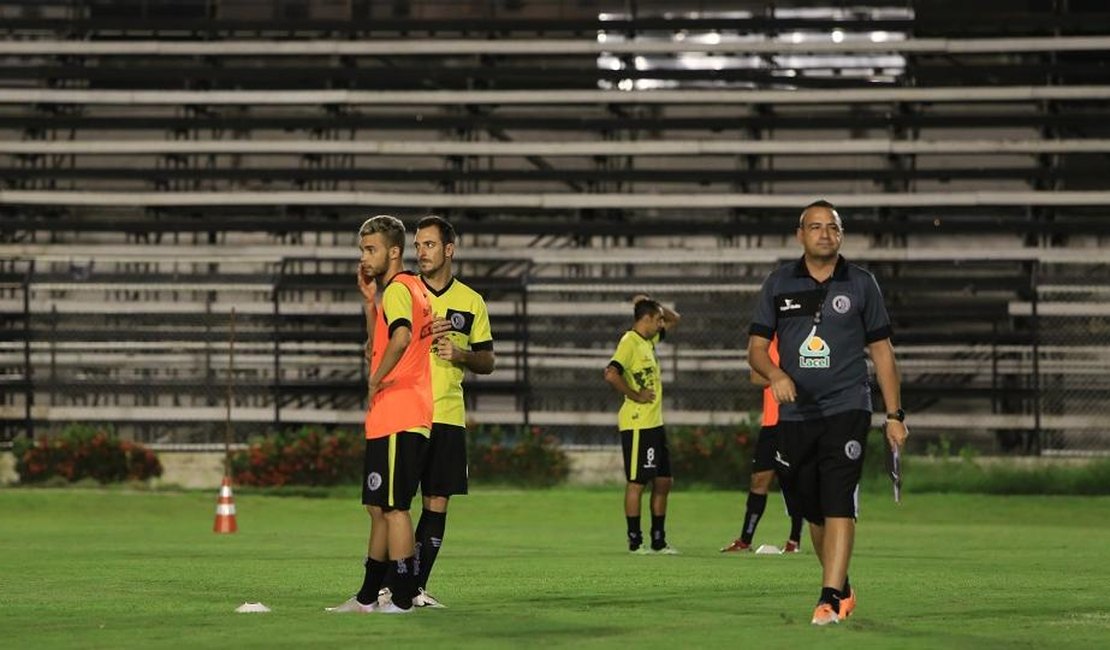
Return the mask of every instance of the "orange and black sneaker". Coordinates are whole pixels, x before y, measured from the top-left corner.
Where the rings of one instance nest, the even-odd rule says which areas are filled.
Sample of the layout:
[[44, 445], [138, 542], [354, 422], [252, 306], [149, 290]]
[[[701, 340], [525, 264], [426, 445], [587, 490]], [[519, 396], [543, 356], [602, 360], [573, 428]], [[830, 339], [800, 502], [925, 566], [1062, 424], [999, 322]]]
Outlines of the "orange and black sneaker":
[[818, 604], [814, 612], [811, 624], [821, 626], [831, 624], [835, 624], [839, 622], [839, 618], [837, 610], [831, 604], [822, 602]]
[[849, 594], [845, 597], [841, 596], [838, 617], [840, 619], [846, 619], [852, 614], [856, 606], [856, 593], [853, 587], [849, 587]]
[[750, 551], [751, 547], [750, 543], [746, 542], [739, 538], [737, 538], [727, 546], [720, 549], [720, 552], [724, 553], [737, 552], [743, 552]]

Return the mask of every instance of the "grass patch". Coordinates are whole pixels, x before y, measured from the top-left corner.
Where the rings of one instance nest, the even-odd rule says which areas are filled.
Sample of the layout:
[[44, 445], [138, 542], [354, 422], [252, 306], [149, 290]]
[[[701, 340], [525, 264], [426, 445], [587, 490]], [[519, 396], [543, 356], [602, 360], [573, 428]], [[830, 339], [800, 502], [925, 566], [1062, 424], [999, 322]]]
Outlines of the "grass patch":
[[[1106, 550], [1110, 545], [1110, 498], [918, 494], [896, 507], [886, 495], [864, 494], [852, 576], [861, 598], [856, 617], [833, 629], [813, 629], [808, 622], [820, 585], [817, 563], [807, 542], [801, 556], [722, 556], [716, 549], [737, 535], [744, 502], [739, 492], [693, 491], [672, 494], [667, 537], [683, 554], [672, 557], [629, 556], [625, 551], [620, 489], [497, 490], [481, 488], [453, 501], [443, 549], [430, 588], [450, 608], [403, 617], [333, 616], [321, 610], [347, 598], [359, 583], [368, 522], [355, 494], [346, 499], [280, 498], [237, 490], [239, 534], [213, 535], [214, 494], [106, 490], [0, 489], [0, 611], [4, 612], [3, 646], [44, 648], [264, 648], [355, 647], [385, 639], [394, 647], [515, 648], [522, 646], [593, 648], [666, 647], [873, 648], [1030, 648], [1059, 646], [1062, 632], [1070, 649], [1110, 646]], [[756, 543], [782, 543], [789, 524], [773, 502], [757, 534]], [[274, 609], [272, 615], [233, 614], [243, 601], [262, 601]]]
[[988, 462], [973, 458], [932, 460], [927, 458], [910, 458], [905, 462], [904, 487], [910, 493], [966, 493], [1010, 495], [1110, 495], [1110, 458], [1081, 464], [1067, 464], [1051, 461], [1036, 462], [1032, 464], [1006, 461]]

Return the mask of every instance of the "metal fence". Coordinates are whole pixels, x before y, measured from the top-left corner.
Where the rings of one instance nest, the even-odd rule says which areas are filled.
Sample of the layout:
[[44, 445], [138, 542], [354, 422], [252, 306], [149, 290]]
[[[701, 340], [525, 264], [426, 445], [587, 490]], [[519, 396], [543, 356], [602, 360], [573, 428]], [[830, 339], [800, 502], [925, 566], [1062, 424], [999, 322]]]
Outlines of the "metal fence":
[[[138, 440], [170, 445], [222, 442], [229, 416], [237, 440], [278, 429], [313, 424], [359, 428], [365, 405], [364, 326], [356, 294], [347, 281], [349, 261], [285, 260], [245, 272], [230, 265], [203, 268], [137, 267], [9, 260], [0, 263], [0, 305], [5, 323], [0, 345], [0, 422], [5, 440], [21, 434], [53, 434], [70, 422], [100, 422]], [[1110, 284], [1098, 284], [1099, 268], [1045, 268], [1034, 261], [1008, 269], [1002, 283], [997, 270], [953, 264], [963, 290], [932, 279], [925, 286], [902, 270], [875, 265], [895, 326], [895, 340], [915, 444], [924, 446], [941, 438], [989, 452], [1051, 454], [1105, 452], [1110, 442], [1102, 413], [1110, 402], [1110, 353], [1100, 340], [1110, 327]], [[631, 296], [645, 290], [679, 310], [683, 323], [657, 348], [664, 379], [665, 415], [669, 426], [728, 426], [757, 415], [761, 392], [747, 381], [746, 328], [767, 265], [739, 278], [630, 275], [633, 279], [600, 280], [515, 267], [513, 277], [488, 277], [471, 282], [486, 295], [494, 325], [499, 370], [491, 376], [468, 378], [468, 409], [474, 425], [543, 426], [571, 443], [611, 443], [620, 399], [601, 376], [621, 334], [632, 324]]]

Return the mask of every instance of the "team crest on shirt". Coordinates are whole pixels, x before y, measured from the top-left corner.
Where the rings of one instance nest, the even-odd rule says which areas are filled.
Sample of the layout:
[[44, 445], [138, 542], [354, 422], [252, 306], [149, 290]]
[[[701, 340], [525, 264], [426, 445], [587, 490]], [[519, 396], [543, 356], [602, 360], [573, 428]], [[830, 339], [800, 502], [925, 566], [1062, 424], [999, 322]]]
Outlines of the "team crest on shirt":
[[382, 483], [382, 477], [379, 473], [375, 472], [371, 472], [367, 478], [367, 486], [370, 491], [375, 491], [381, 487]]
[[831, 350], [827, 343], [824, 339], [817, 335], [817, 325], [814, 325], [809, 334], [803, 341], [799, 349], [799, 368], [825, 369], [830, 367], [830, 360]]
[[475, 319], [475, 314], [470, 312], [448, 308], [446, 311], [445, 317], [450, 323], [453, 331], [469, 336], [472, 330]]
[[834, 311], [839, 314], [844, 314], [848, 313], [852, 305], [850, 297], [843, 294], [841, 294], [834, 297], [831, 304]]

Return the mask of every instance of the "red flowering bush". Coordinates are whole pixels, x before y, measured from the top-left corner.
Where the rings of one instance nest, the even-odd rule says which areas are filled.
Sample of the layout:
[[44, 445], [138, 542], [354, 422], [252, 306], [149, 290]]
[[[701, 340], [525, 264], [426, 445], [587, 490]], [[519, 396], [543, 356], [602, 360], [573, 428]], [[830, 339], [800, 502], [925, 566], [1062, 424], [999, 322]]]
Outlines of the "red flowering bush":
[[758, 422], [746, 421], [736, 425], [724, 426], [667, 427], [667, 439], [672, 469], [677, 485], [696, 483], [725, 489], [747, 489], [750, 478], [752, 457], [759, 428]]
[[570, 462], [565, 452], [560, 448], [558, 439], [551, 435], [545, 435], [540, 427], [520, 428], [506, 431], [497, 426], [487, 428], [478, 426], [468, 432], [468, 465], [471, 478], [481, 481], [494, 482], [533, 487], [550, 487], [564, 482], [570, 471]]
[[255, 440], [246, 449], [236, 452], [231, 459], [231, 469], [234, 482], [239, 485], [270, 486], [296, 485], [301, 486], [324, 486], [360, 483], [366, 441], [362, 434], [341, 430], [326, 432], [321, 427], [307, 426], [297, 430], [288, 430]]
[[12, 446], [21, 483], [29, 484], [43, 482], [54, 477], [59, 477], [69, 482], [92, 479], [102, 483], [145, 480], [162, 475], [163, 468], [156, 454], [140, 444], [121, 440], [108, 429], [90, 425], [70, 424], [56, 437], [42, 437], [37, 440], [17, 439]]

